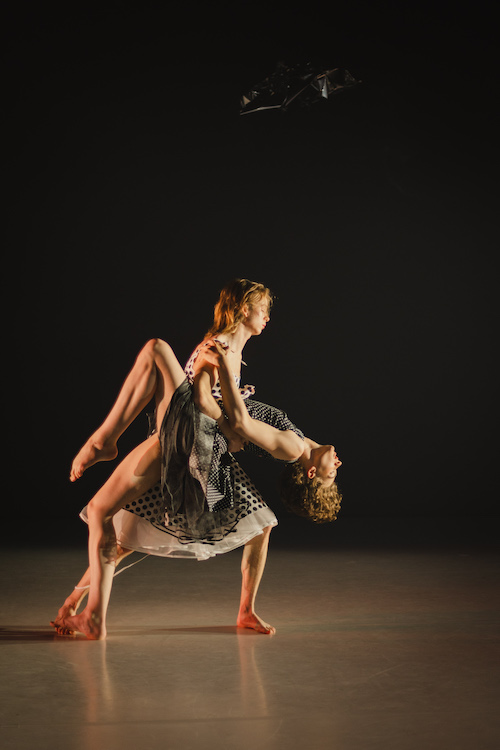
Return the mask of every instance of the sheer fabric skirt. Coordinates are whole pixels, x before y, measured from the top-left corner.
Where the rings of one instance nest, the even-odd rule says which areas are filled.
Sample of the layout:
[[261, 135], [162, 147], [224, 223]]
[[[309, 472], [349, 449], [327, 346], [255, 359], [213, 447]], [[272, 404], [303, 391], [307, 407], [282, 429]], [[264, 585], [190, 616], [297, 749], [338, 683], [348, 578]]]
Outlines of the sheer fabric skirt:
[[[115, 514], [113, 521], [118, 543], [124, 548], [159, 556], [203, 560], [225, 553], [243, 545], [268, 527], [277, 525], [276, 516], [264, 502], [258, 490], [232, 455], [228, 453], [215, 421], [201, 414], [193, 404], [191, 385], [186, 380], [175, 392], [160, 430], [159, 436], [162, 447], [162, 479], [140, 497]], [[87, 523], [87, 508], [79, 515]]]

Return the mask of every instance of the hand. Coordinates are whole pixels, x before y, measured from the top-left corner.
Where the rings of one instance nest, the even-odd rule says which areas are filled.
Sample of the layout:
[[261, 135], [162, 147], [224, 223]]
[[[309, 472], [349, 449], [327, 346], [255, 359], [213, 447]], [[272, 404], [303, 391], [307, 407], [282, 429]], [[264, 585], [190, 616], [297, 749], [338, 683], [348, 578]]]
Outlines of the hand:
[[231, 437], [228, 441], [228, 452], [232, 453], [237, 452], [244, 449], [246, 441], [240, 436], [236, 433], [233, 433], [234, 437]]
[[226, 357], [229, 350], [229, 345], [221, 342], [213, 338], [212, 342], [220, 356], [221, 357]]
[[227, 352], [229, 351], [229, 347], [213, 339], [210, 339], [203, 344], [195, 361], [193, 369], [195, 374], [204, 369], [214, 369], [218, 370], [223, 363], [227, 368]]
[[219, 428], [225, 437], [228, 443], [228, 451], [232, 453], [237, 451], [243, 450], [246, 440], [243, 438], [231, 428], [228, 421], [223, 416], [218, 422]]
[[216, 380], [217, 378], [217, 373], [215, 372], [219, 367], [220, 356], [215, 347], [212, 340], [209, 340], [202, 345], [193, 365], [193, 374], [195, 376], [203, 370], [213, 373], [212, 377]]

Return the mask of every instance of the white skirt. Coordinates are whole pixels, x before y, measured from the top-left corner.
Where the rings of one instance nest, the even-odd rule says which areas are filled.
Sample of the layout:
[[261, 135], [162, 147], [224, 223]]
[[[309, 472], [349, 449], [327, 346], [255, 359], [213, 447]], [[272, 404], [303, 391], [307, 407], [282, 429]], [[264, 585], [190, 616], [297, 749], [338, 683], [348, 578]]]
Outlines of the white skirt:
[[[194, 541], [190, 542], [182, 542], [175, 536], [157, 526], [153, 525], [150, 521], [126, 510], [120, 510], [113, 518], [114, 525], [117, 541], [123, 548], [157, 556], [173, 558], [194, 559], [200, 561], [226, 553], [243, 545], [253, 538], [261, 534], [264, 528], [271, 526], [276, 526], [278, 522], [275, 515], [267, 505], [240, 519], [233, 530], [222, 540], [210, 543]], [[80, 513], [81, 519], [88, 523], [87, 506]]]

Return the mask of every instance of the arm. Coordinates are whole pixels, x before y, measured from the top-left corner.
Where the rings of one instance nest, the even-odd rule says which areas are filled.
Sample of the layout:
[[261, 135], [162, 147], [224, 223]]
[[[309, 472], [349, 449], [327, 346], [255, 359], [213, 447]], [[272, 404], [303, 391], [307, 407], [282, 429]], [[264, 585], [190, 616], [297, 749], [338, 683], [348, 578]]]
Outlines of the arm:
[[218, 422], [223, 418], [222, 411], [212, 395], [212, 389], [215, 379], [213, 368], [205, 367], [199, 369], [194, 378], [193, 390], [195, 403], [199, 410], [205, 414]]
[[207, 366], [203, 366], [195, 375], [193, 388], [194, 390], [194, 400], [196, 405], [200, 411], [217, 422], [219, 428], [228, 441], [228, 451], [235, 452], [243, 448], [243, 441], [240, 435], [233, 430], [221, 410], [217, 402], [212, 395], [212, 388], [215, 381], [215, 371], [213, 367]]
[[219, 376], [224, 405], [228, 416], [230, 427], [237, 433], [247, 440], [264, 449], [276, 459], [291, 461], [295, 460], [302, 455], [304, 448], [303, 442], [299, 436], [291, 430], [282, 431], [265, 423], [250, 417], [232, 374], [230, 371], [225, 353], [221, 348], [217, 347], [219, 354]]

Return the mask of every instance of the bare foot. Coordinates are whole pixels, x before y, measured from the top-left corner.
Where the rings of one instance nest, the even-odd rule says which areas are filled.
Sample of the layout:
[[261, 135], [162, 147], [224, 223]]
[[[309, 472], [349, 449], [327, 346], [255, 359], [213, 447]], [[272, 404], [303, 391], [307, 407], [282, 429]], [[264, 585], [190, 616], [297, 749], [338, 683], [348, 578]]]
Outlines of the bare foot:
[[96, 463], [102, 461], [109, 461], [114, 459], [118, 455], [118, 450], [115, 443], [108, 443], [94, 434], [88, 440], [75, 457], [72, 464], [70, 475], [70, 481], [74, 482], [83, 475], [84, 471]]
[[81, 614], [73, 616], [64, 617], [60, 619], [56, 628], [57, 635], [73, 635], [77, 633], [82, 633], [90, 640], [104, 640], [106, 637], [106, 628], [94, 614], [88, 614], [85, 609]]
[[238, 615], [237, 622], [237, 627], [253, 629], [260, 633], [272, 635], [276, 634], [276, 628], [263, 621], [263, 620], [254, 613], [242, 613]]
[[50, 625], [54, 626], [56, 634], [62, 636], [73, 636], [75, 635], [75, 631], [67, 628], [61, 625], [56, 625], [56, 623], [51, 621]]
[[[69, 601], [67, 598], [54, 619], [49, 622], [56, 630], [59, 635], [71, 635], [72, 632], [63, 627], [63, 621], [68, 617], [72, 617], [76, 615], [77, 607], [76, 603]], [[68, 632], [61, 632], [66, 631]]]

